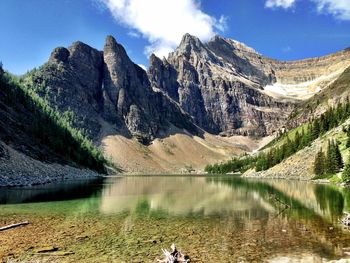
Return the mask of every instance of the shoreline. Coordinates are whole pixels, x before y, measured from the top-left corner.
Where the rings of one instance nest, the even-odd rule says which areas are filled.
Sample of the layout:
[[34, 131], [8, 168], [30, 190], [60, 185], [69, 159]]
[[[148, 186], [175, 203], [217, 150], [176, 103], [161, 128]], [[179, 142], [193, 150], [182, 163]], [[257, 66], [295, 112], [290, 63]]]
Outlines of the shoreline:
[[47, 164], [47, 171], [43, 174], [37, 171], [33, 171], [32, 173], [24, 173], [20, 171], [10, 171], [11, 175], [4, 175], [2, 170], [0, 167], [0, 189], [4, 187], [22, 187], [29, 186], [42, 185], [80, 179], [94, 179], [104, 176], [93, 171], [86, 169], [80, 169], [65, 165], [65, 166], [58, 164]]
[[6, 149], [6, 157], [0, 157], [0, 187], [9, 187], [28, 186], [39, 185], [75, 179], [91, 179], [101, 177], [101, 174], [85, 168], [83, 169], [76, 167], [55, 163], [46, 163], [32, 158], [5, 145]]
[[[180, 176], [203, 177], [213, 177], [219, 174], [210, 174], [203, 171], [194, 171], [191, 173], [183, 173], [178, 171], [170, 172], [157, 172], [151, 173], [129, 172], [110, 174], [100, 174], [91, 170], [55, 163], [47, 163], [36, 160], [6, 146], [8, 155], [7, 158], [0, 158], [0, 187], [20, 187], [37, 185], [41, 185], [79, 179], [88, 179], [115, 177], [159, 176]], [[244, 178], [265, 179], [292, 180], [307, 181], [319, 184], [333, 184], [330, 180], [324, 179], [312, 180], [312, 177], [292, 176], [288, 176], [280, 174], [270, 175], [264, 174], [264, 172], [260, 172], [258, 173], [238, 173], [220, 174], [220, 176], [231, 176]], [[336, 184], [335, 185], [344, 186], [346, 185]]]
[[45, 163], [34, 159], [16, 151], [8, 147], [8, 158], [0, 158], [0, 187], [18, 187], [40, 185], [78, 179], [91, 179], [101, 177], [101, 174], [88, 169], [83, 169], [76, 167], [55, 163]]

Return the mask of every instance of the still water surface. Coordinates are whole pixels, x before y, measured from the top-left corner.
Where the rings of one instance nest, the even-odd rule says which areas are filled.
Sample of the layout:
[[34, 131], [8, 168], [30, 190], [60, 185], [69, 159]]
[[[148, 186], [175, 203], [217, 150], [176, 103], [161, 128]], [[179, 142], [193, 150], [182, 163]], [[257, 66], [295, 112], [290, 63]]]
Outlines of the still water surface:
[[[7, 231], [0, 234], [0, 255], [3, 259], [14, 258], [20, 260], [38, 260], [44, 262], [97, 262], [152, 262], [161, 257], [161, 248], [167, 248], [174, 242], [195, 262], [322, 262], [350, 258], [350, 231], [338, 223], [344, 212], [350, 212], [350, 191], [332, 186], [297, 181], [244, 179], [232, 176], [198, 177], [182, 176], [137, 176], [133, 177], [112, 177], [96, 181], [79, 181], [53, 185], [18, 188], [0, 188], [0, 225], [11, 223], [15, 221], [28, 220], [32, 223], [28, 226]], [[68, 255], [58, 257], [47, 255], [36, 253], [38, 248], [54, 245], [61, 252], [69, 252]]]

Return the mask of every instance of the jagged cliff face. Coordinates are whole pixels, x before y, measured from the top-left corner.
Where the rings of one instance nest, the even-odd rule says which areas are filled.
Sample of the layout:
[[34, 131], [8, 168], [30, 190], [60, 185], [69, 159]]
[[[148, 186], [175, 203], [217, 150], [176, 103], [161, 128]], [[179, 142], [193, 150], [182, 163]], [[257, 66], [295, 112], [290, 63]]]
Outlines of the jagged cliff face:
[[257, 58], [258, 54], [246, 47], [239, 49], [238, 54], [234, 52], [240, 44], [228, 41], [218, 37], [206, 44], [201, 43], [199, 39], [187, 34], [175, 52], [170, 54], [169, 59], [161, 61], [152, 55], [148, 74], [153, 86], [163, 91], [174, 100], [178, 102], [182, 109], [190, 114], [198, 125], [212, 133], [253, 135], [260, 136], [270, 134], [283, 125], [293, 107], [293, 103], [275, 99], [263, 93], [263, 85], [270, 83], [274, 80], [273, 72], [258, 60], [253, 62], [245, 59], [246, 53]]
[[289, 115], [300, 99], [306, 99], [328, 85], [339, 76], [350, 63], [350, 51], [346, 50], [326, 57], [290, 62], [282, 62], [265, 57], [254, 50], [236, 41], [217, 36], [207, 43], [203, 43], [196, 37], [186, 34], [178, 48], [165, 59], [161, 60], [153, 55], [150, 60], [148, 75], [154, 89], [161, 90], [179, 104], [182, 109], [190, 114], [198, 125], [213, 133], [230, 134], [242, 134], [264, 136], [272, 133], [285, 124]]
[[123, 47], [111, 36], [107, 37], [103, 52], [76, 41], [70, 48], [56, 48], [52, 53], [48, 63], [34, 73], [32, 77], [37, 93], [48, 100], [51, 105], [63, 114], [71, 114], [75, 126], [85, 130], [91, 138], [98, 141], [101, 136], [106, 134], [104, 128], [107, 123], [109, 128], [107, 135], [119, 134], [129, 138], [133, 137], [146, 144], [163, 134], [173, 126], [197, 134], [203, 130], [214, 134], [262, 136], [269, 135], [285, 125], [290, 114], [298, 104], [298, 100], [306, 98], [328, 86], [350, 63], [350, 51], [346, 50], [326, 57], [292, 62], [282, 62], [268, 58], [239, 42], [217, 36], [207, 43], [203, 43], [196, 37], [186, 34], [179, 46], [167, 59], [161, 60], [155, 56], [151, 56], [149, 69], [147, 73], [129, 59]]
[[57, 109], [62, 113], [72, 113], [74, 116], [74, 123], [76, 127], [86, 130], [90, 137], [94, 137], [98, 135], [100, 127], [99, 118], [103, 103], [101, 95], [102, 74], [103, 62], [103, 57], [101, 52], [92, 48], [85, 44], [80, 42], [75, 42], [72, 46], [67, 49], [62, 47], [56, 48], [51, 55], [48, 63], [33, 73], [32, 80], [36, 89], [38, 94], [46, 99], [53, 108]]
[[74, 125], [86, 131], [91, 138], [97, 140], [101, 134], [103, 126], [107, 123], [115, 130], [110, 132], [117, 134], [121, 134], [127, 137], [136, 137], [140, 142], [148, 143], [163, 131], [173, 125], [181, 129], [185, 129], [195, 134], [199, 131], [191, 122], [191, 118], [174, 103], [162, 95], [162, 93], [153, 91], [145, 71], [131, 61], [122, 46], [116, 42], [114, 37], [108, 36], [103, 52], [97, 50], [78, 41], [68, 48], [57, 48], [52, 52], [49, 62], [39, 70], [33, 74], [33, 81], [40, 96], [45, 97], [54, 108], [64, 114], [72, 113]]

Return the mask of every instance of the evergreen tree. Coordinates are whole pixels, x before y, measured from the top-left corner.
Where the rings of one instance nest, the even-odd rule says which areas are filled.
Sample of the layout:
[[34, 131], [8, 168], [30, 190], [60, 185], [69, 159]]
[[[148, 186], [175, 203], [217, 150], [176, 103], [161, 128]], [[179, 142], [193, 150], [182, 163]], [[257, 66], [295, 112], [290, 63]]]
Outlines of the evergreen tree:
[[257, 172], [260, 171], [266, 170], [268, 166], [267, 163], [267, 158], [265, 153], [261, 153], [263, 154], [260, 154], [256, 163], [256, 170]]
[[323, 113], [320, 117], [320, 134], [324, 134], [327, 130], [327, 129], [326, 121], [325, 118]]
[[298, 131], [297, 131], [295, 135], [294, 142], [294, 149], [296, 152], [299, 148], [300, 149], [301, 142], [302, 138]]
[[350, 112], [350, 100], [348, 95], [345, 101], [345, 107], [344, 105], [345, 109], [345, 113], [347, 116]]
[[342, 179], [343, 181], [347, 181], [350, 180], [350, 155], [348, 159], [348, 160], [342, 173]]
[[311, 140], [314, 140], [319, 137], [320, 133], [320, 121], [317, 119], [316, 118], [313, 122], [311, 134]]
[[342, 157], [340, 152], [338, 143], [332, 140], [328, 140], [327, 154], [326, 161], [326, 169], [325, 169], [328, 174], [334, 174], [340, 171], [343, 167], [343, 162]]
[[304, 127], [302, 131], [301, 145], [300, 149], [301, 149], [309, 145], [310, 141], [309, 134], [307, 131], [305, 133], [304, 129]]
[[344, 164], [341, 154], [339, 147], [339, 142], [337, 141], [336, 140], [333, 144], [334, 149], [335, 153], [336, 165], [336, 171], [339, 172], [344, 166]]
[[337, 169], [336, 164], [336, 156], [332, 141], [330, 140], [328, 140], [327, 149], [326, 159], [325, 166], [326, 164], [325, 171], [328, 174], [335, 174]]
[[319, 152], [316, 155], [314, 165], [314, 173], [317, 175], [323, 175], [325, 172], [325, 156], [321, 148]]
[[285, 157], [289, 157], [290, 156], [294, 153], [295, 149], [294, 146], [294, 142], [292, 142], [290, 138], [287, 135], [287, 142], [285, 144]]

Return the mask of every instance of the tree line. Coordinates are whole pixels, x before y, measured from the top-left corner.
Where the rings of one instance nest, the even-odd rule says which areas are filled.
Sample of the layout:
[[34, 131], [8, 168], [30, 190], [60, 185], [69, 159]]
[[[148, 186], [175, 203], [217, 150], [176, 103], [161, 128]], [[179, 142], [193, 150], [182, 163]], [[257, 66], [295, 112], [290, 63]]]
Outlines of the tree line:
[[208, 165], [205, 167], [205, 171], [209, 173], [218, 174], [223, 174], [232, 172], [234, 173], [238, 173], [238, 172], [242, 173], [251, 168], [252, 165], [256, 163], [257, 157], [246, 155], [242, 158], [236, 157], [224, 163], [218, 164]]

